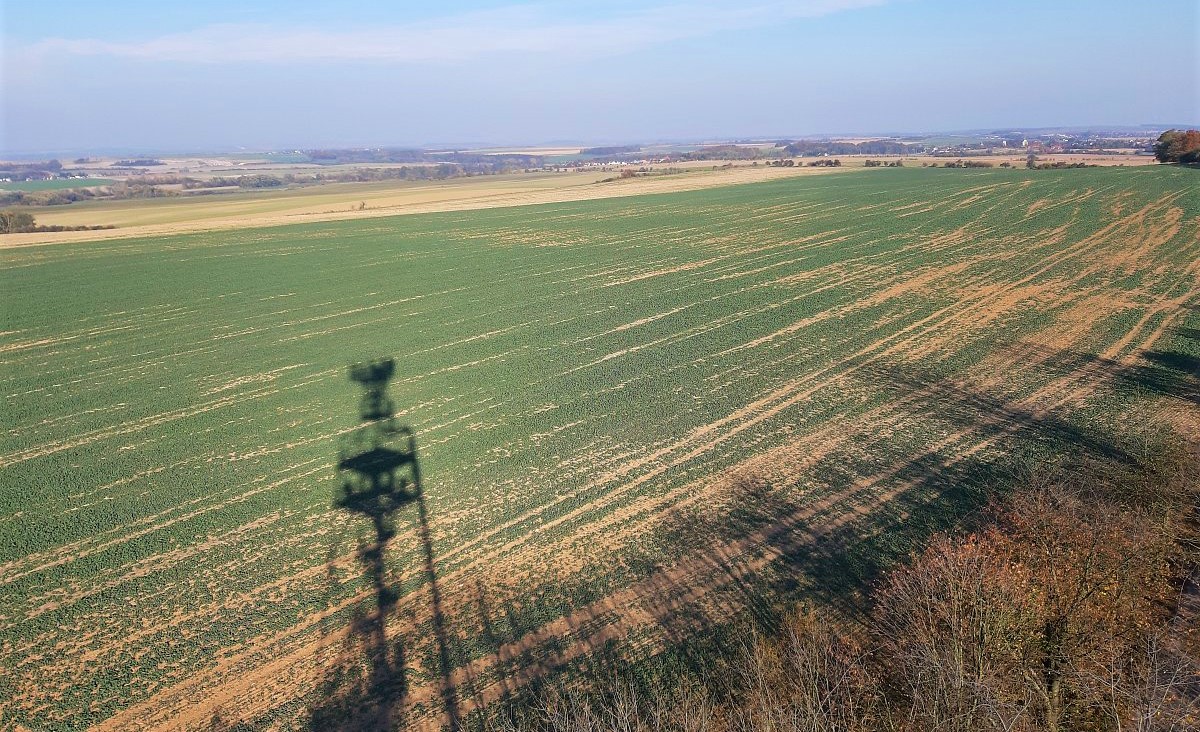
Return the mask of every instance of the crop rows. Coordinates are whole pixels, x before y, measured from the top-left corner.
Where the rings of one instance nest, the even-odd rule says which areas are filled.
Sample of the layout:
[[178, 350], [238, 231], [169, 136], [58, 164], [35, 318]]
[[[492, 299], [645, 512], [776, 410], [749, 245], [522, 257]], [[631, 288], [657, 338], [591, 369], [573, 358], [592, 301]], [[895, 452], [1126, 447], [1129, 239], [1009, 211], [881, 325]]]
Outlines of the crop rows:
[[[0, 264], [0, 389], [5, 401], [0, 468], [0, 720], [37, 729], [206, 729], [218, 719], [289, 729], [335, 712], [416, 727], [446, 722], [602, 654], [632, 664], [677, 648], [700, 629], [771, 617], [778, 603], [801, 598], [837, 604], [929, 530], [961, 515], [996, 487], [1000, 455], [1119, 450], [1119, 427], [1133, 415], [1197, 430], [1195, 365], [1200, 354], [1200, 200], [1191, 170], [1146, 168], [1075, 171], [880, 170], [655, 196], [8, 250]], [[387, 356], [397, 359], [389, 394], [417, 441], [424, 501], [398, 509], [382, 555], [389, 602], [385, 619], [364, 558], [379, 537], [364, 517], [336, 507], [338, 441], [357, 427], [358, 387], [347, 378], [349, 363]]]

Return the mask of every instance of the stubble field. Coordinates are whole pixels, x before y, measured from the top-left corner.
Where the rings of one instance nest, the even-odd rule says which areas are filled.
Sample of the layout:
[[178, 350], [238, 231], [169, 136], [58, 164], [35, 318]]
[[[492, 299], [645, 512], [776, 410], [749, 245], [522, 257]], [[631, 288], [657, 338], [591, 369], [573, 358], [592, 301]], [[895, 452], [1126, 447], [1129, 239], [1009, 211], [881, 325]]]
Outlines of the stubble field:
[[[721, 629], [770, 620], [787, 600], [852, 607], [856, 590], [930, 531], [954, 521], [1001, 488], [1011, 461], [1069, 451], [1120, 454], [1134, 426], [1165, 425], [1200, 434], [1200, 190], [1191, 169], [1146, 168], [1048, 171], [877, 170], [648, 196], [12, 249], [0, 252], [0, 385], [5, 401], [0, 456], [0, 726], [53, 729], [321, 728], [335, 718], [351, 728], [438, 726], [564, 672], [602, 663], [636, 671], [650, 658], [681, 671], [721, 643]], [[414, 433], [421, 491], [385, 506], [386, 531], [340, 493], [339, 449], [359, 425], [359, 388], [347, 378], [349, 363], [392, 356], [395, 421]]]
[[726, 168], [709, 163], [679, 164], [680, 173], [617, 180], [617, 170], [495, 175], [412, 182], [332, 183], [280, 190], [260, 189], [214, 195], [120, 200], [94, 200], [63, 206], [27, 207], [41, 226], [116, 226], [114, 231], [67, 231], [10, 234], [0, 239], [0, 248], [27, 246], [53, 242], [78, 242], [125, 238], [158, 237], [205, 231], [241, 229], [292, 224], [385, 217], [400, 215], [587, 200], [709, 188], [836, 171], [830, 168], [780, 168], [744, 165]]

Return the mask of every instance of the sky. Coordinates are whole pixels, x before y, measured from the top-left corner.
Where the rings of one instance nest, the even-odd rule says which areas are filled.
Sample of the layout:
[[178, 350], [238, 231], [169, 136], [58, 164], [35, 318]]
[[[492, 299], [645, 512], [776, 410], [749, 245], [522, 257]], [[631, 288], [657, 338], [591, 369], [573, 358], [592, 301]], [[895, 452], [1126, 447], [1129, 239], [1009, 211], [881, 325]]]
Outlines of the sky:
[[0, 153], [260, 150], [323, 147], [439, 145], [526, 145], [565, 142], [608, 143], [840, 134], [874, 134], [1024, 127], [1200, 123], [1200, 1], [1187, 0], [743, 0], [731, 2], [665, 0], [397, 2], [277, 0], [55, 0], [0, 0]]

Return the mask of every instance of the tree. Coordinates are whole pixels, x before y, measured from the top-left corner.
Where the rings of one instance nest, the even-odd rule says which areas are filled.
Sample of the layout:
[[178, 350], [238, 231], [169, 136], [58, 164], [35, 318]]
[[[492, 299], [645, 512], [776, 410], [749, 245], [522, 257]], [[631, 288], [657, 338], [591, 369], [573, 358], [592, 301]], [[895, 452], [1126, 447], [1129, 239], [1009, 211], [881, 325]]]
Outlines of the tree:
[[873, 729], [882, 699], [875, 679], [867, 667], [867, 651], [832, 623], [813, 612], [802, 612], [787, 622], [779, 638], [771, 641], [758, 640], [740, 668], [743, 685], [733, 717], [733, 729], [747, 732], [794, 731], [801, 732], [864, 732]]
[[1027, 587], [1031, 584], [1027, 568], [1006, 554], [1004, 537], [994, 530], [962, 540], [939, 538], [912, 564], [893, 573], [877, 597], [876, 624], [883, 656], [889, 659], [890, 684], [905, 701], [894, 708], [907, 710], [906, 729], [936, 729], [954, 732], [1031, 730], [1036, 700], [1023, 675], [1025, 657], [1033, 655], [1037, 644], [1037, 611]]
[[0, 211], [0, 233], [15, 233], [28, 232], [34, 230], [35, 226], [35, 221], [33, 216], [26, 212], [8, 211]]
[[1004, 551], [1028, 568], [1031, 583], [1026, 589], [1035, 600], [1038, 640], [1027, 669], [1040, 702], [1041, 721], [1050, 732], [1061, 729], [1075, 699], [1080, 709], [1089, 705], [1081, 678], [1116, 650], [1137, 645], [1156, 610], [1155, 602], [1166, 596], [1170, 583], [1166, 573], [1168, 544], [1153, 531], [1154, 522], [1142, 512], [1101, 505], [1072, 489], [1058, 486], [1036, 486], [1000, 516], [1009, 545]]
[[1127, 658], [1141, 646], [1170, 587], [1166, 557], [1170, 540], [1154, 531], [1155, 522], [1145, 512], [1106, 505], [1067, 485], [1036, 485], [997, 511], [997, 525], [966, 540], [937, 540], [916, 561], [892, 574], [877, 598], [877, 624], [885, 657], [892, 660], [892, 685], [906, 697], [912, 728], [955, 731], [1040, 729], [1050, 732], [1083, 727], [1096, 710], [1120, 706], [1110, 716], [1127, 719], [1130, 694], [1118, 699], [1094, 682], [1114, 668], [1113, 659]]
[[1169, 130], [1161, 134], [1154, 146], [1155, 157], [1159, 162], [1196, 163], [1200, 162], [1200, 131], [1196, 130]]

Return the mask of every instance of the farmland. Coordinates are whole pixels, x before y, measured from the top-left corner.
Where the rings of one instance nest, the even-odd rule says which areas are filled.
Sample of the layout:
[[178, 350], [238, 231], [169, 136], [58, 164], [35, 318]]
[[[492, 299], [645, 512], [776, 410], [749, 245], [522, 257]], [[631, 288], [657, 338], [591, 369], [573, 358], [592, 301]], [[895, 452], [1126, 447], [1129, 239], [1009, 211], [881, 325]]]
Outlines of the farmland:
[[88, 241], [121, 236], [158, 236], [217, 229], [237, 229], [273, 225], [349, 219], [614, 197], [714, 187], [786, 177], [827, 173], [833, 169], [786, 169], [747, 166], [724, 168], [706, 163], [690, 166], [684, 174], [613, 181], [613, 172], [535, 173], [457, 178], [444, 181], [349, 183], [331, 183], [285, 190], [249, 190], [212, 196], [119, 200], [98, 200], [63, 206], [28, 207], [40, 224], [55, 226], [105, 225], [120, 227], [118, 231], [99, 235], [73, 231], [9, 236], [0, 241], [0, 247], [59, 241]]
[[99, 178], [88, 178], [84, 179], [61, 179], [0, 182], [0, 190], [32, 192], [103, 186], [110, 185], [116, 181], [111, 179]]
[[[297, 728], [356, 709], [363, 727], [381, 719], [416, 728], [461, 718], [540, 679], [605, 658], [609, 664], [686, 663], [685, 641], [701, 630], [769, 620], [783, 600], [851, 606], [858, 587], [929, 532], [953, 522], [998, 490], [1007, 463], [1069, 451], [1117, 454], [1130, 424], [1162, 424], [1200, 435], [1200, 196], [1194, 169], [1150, 168], [1049, 171], [893, 169], [806, 176], [676, 193], [16, 248], [0, 252], [0, 385], [5, 401], [0, 481], [0, 722], [36, 729], [204, 729], [239, 720], [253, 728]], [[419, 458], [421, 499], [394, 508], [390, 534], [337, 502], [339, 445], [358, 426], [360, 390], [348, 377], [349, 363], [395, 358], [389, 389], [398, 421], [412, 429]]]

